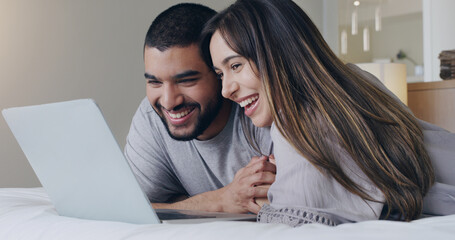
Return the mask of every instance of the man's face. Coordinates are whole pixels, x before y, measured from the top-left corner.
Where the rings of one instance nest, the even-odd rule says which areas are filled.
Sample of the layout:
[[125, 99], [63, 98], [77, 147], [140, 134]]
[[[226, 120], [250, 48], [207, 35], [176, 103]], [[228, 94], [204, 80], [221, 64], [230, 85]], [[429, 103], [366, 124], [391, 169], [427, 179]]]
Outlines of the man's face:
[[190, 140], [202, 135], [206, 129], [210, 126], [213, 120], [217, 115], [222, 105], [221, 86], [214, 73], [209, 69], [200, 56], [198, 45], [194, 44], [187, 47], [172, 47], [162, 52], [156, 48], [150, 47], [146, 47], [144, 51], [145, 72], [145, 76], [147, 83], [147, 96], [150, 103], [165, 125], [171, 137], [178, 140]]

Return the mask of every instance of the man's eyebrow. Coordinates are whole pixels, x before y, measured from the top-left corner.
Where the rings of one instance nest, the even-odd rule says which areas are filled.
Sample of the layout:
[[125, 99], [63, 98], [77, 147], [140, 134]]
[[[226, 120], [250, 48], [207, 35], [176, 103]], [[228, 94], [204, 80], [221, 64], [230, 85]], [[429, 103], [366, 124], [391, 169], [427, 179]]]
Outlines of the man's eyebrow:
[[144, 74], [144, 75], [146, 79], [158, 79], [153, 75], [151, 75], [147, 73]]
[[194, 76], [200, 74], [200, 72], [199, 71], [191, 70], [187, 70], [187, 71], [177, 74], [174, 76], [172, 77], [175, 79], [179, 79], [187, 77]]
[[[198, 71], [192, 70], [188, 70], [181, 73], [177, 74], [172, 77], [174, 79], [179, 79], [187, 77], [194, 76], [200, 74], [200, 72]], [[158, 79], [155, 75], [147, 74], [149, 73], [144, 73], [144, 75], [146, 79], [150, 79], [154, 80]]]

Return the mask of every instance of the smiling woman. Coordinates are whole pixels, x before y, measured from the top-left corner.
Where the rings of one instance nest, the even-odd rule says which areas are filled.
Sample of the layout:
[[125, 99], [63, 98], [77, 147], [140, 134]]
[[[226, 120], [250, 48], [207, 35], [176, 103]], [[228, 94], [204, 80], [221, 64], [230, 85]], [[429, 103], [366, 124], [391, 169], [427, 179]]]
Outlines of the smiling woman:
[[349, 222], [388, 218], [410, 221], [419, 217], [423, 208], [423, 199], [434, 182], [434, 171], [424, 141], [424, 132], [429, 126], [418, 121], [403, 104], [371, 75], [350, 64], [346, 65], [332, 52], [311, 20], [292, 0], [239, 0], [210, 20], [203, 31], [201, 47], [206, 63], [213, 66], [223, 84], [222, 95], [244, 106], [246, 115], [250, 117], [256, 126], [270, 126], [277, 166], [276, 180], [269, 189], [268, 196], [270, 203], [262, 208], [257, 218], [264, 222], [283, 222], [294, 226], [314, 222], [332, 225]]
[[218, 30], [213, 35], [210, 45], [210, 49], [212, 53], [212, 59], [215, 71], [219, 79], [222, 80], [223, 86], [222, 93], [223, 97], [228, 98], [244, 107], [245, 115], [251, 118], [254, 124], [259, 127], [270, 126], [273, 120], [269, 108], [266, 95], [263, 88], [256, 68], [254, 64], [244, 57], [239, 55], [230, 48]]

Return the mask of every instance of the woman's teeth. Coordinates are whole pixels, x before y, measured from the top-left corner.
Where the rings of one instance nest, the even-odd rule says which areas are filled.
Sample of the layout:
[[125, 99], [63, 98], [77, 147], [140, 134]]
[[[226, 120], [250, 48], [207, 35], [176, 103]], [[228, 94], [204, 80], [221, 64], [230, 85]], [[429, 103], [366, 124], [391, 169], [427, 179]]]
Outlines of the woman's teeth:
[[183, 117], [189, 114], [190, 112], [190, 110], [186, 110], [186, 111], [179, 113], [176, 114], [170, 113], [169, 114], [171, 118], [178, 119]]
[[258, 99], [260, 97], [257, 95], [255, 96], [254, 96], [243, 101], [238, 104], [242, 107], [248, 106], [246, 105], [250, 104]]

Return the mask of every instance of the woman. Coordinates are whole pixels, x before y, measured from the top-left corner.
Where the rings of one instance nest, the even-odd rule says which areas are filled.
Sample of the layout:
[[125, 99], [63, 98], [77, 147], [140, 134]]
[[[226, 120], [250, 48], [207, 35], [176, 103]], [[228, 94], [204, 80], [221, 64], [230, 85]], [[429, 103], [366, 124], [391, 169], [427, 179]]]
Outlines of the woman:
[[409, 221], [417, 218], [422, 212], [423, 198], [434, 182], [433, 168], [425, 148], [422, 130], [415, 117], [398, 100], [387, 93], [372, 77], [352, 65], [346, 65], [334, 55], [311, 20], [296, 4], [289, 0], [240, 0], [214, 17], [207, 25], [202, 36], [201, 47], [205, 60], [212, 66], [223, 83], [222, 95], [240, 104], [256, 126], [263, 127], [272, 126], [271, 131], [277, 168], [277, 176], [268, 193], [270, 204], [263, 207], [258, 215], [259, 221], [272, 222], [284, 222], [294, 226], [309, 222], [318, 222], [331, 225], [347, 222], [368, 220], [389, 217], [394, 213], [398, 219]]

